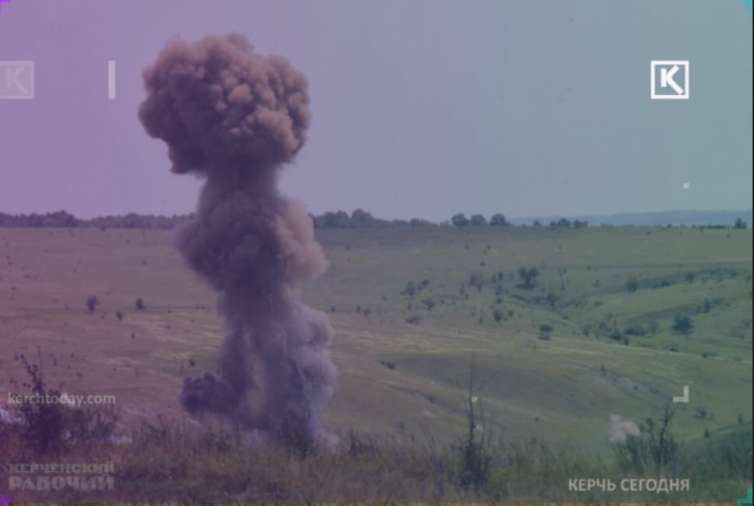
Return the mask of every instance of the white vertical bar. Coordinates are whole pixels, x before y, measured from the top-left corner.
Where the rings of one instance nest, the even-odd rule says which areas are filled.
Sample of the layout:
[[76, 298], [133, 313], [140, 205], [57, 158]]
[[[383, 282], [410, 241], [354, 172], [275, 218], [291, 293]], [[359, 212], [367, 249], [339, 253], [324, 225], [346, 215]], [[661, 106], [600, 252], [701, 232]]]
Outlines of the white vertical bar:
[[116, 64], [115, 60], [108, 60], [108, 98], [113, 101], [116, 97]]

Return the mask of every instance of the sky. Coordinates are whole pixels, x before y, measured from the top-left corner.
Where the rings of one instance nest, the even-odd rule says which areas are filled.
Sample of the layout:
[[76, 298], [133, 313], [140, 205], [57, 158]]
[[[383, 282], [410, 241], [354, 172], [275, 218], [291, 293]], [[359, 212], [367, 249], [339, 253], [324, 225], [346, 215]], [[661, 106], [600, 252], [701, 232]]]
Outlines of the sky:
[[[309, 79], [313, 119], [306, 146], [282, 174], [282, 189], [314, 212], [363, 208], [380, 217], [444, 220], [456, 212], [529, 216], [604, 214], [682, 209], [751, 209], [752, 201], [752, 14], [739, 0], [319, 0], [315, 2], [300, 0], [13, 0], [0, 4], [0, 61], [34, 61], [35, 95], [31, 100], [0, 99], [0, 212], [44, 212], [64, 209], [81, 217], [132, 212], [160, 214], [186, 213], [194, 209], [200, 179], [170, 174], [166, 145], [147, 136], [137, 118], [138, 105], [145, 97], [141, 73], [171, 38], [192, 39], [234, 31], [246, 34], [259, 52], [282, 54]], [[690, 100], [650, 100], [650, 60], [690, 60]], [[116, 60], [116, 99], [108, 99], [107, 60]]]

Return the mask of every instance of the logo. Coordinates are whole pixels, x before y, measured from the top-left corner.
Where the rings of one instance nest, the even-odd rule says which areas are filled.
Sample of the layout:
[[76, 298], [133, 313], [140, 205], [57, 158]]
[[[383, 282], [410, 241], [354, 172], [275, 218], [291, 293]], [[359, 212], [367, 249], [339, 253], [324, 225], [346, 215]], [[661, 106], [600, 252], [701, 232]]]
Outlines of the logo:
[[[675, 397], [672, 399], [674, 403], [689, 403], [690, 399], [690, 388], [688, 385], [684, 385], [683, 390], [683, 396], [679, 396]], [[687, 189], [685, 183], [684, 185], [684, 189]], [[690, 185], [689, 183], [689, 187], [690, 189]]]
[[34, 62], [30, 61], [0, 61], [0, 99], [34, 99]]
[[668, 99], [689, 99], [689, 82], [690, 78], [689, 73], [689, 60], [653, 60], [651, 63], [651, 99], [655, 100]]

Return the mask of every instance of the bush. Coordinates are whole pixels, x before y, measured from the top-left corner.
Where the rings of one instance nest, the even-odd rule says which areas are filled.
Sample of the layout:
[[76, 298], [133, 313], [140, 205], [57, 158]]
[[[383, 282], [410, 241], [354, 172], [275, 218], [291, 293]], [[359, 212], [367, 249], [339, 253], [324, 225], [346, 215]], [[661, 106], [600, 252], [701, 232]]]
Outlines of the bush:
[[552, 326], [548, 324], [541, 324], [539, 327], [539, 338], [546, 340], [549, 340], [551, 336], [552, 331], [554, 330]]
[[536, 267], [526, 268], [528, 267], [523, 267], [519, 268], [518, 275], [522, 282], [519, 287], [527, 289], [531, 289], [535, 287], [537, 279], [540, 273]]
[[100, 302], [97, 296], [95, 295], [91, 295], [87, 297], [86, 301], [86, 305], [90, 313], [93, 313], [96, 309]]
[[617, 328], [613, 328], [613, 329], [609, 331], [608, 337], [613, 340], [618, 341], [624, 341], [624, 337], [621, 331]]
[[[109, 407], [93, 406], [83, 406], [71, 407], [60, 402], [23, 402], [15, 408], [17, 412], [19, 436], [24, 445], [36, 455], [47, 455], [70, 449], [83, 444], [105, 441], [112, 436], [118, 420], [118, 412]], [[30, 363], [23, 354], [17, 354], [14, 359], [20, 362], [28, 378], [28, 383], [23, 383], [37, 399], [60, 399], [62, 394], [59, 390], [48, 387], [38, 365]]]
[[687, 335], [692, 333], [694, 329], [694, 323], [692, 319], [688, 315], [682, 314], [676, 314], [673, 321], [672, 330], [677, 333]]
[[417, 289], [416, 283], [413, 281], [409, 281], [404, 289], [400, 292], [402, 296], [403, 295], [407, 295], [411, 297], [415, 296], [418, 290]]
[[482, 291], [485, 282], [484, 277], [480, 272], [474, 272], [469, 277], [469, 285], [477, 288], [478, 292]]
[[630, 336], [636, 336], [640, 337], [644, 336], [648, 333], [642, 326], [638, 325], [631, 325], [625, 329], [623, 333]]
[[627, 280], [625, 284], [625, 288], [627, 292], [632, 293], [636, 292], [638, 289], [638, 281], [637, 279], [632, 277]]
[[502, 310], [501, 310], [497, 308], [493, 310], [493, 317], [495, 321], [495, 322], [499, 324], [504, 318], [504, 314]]

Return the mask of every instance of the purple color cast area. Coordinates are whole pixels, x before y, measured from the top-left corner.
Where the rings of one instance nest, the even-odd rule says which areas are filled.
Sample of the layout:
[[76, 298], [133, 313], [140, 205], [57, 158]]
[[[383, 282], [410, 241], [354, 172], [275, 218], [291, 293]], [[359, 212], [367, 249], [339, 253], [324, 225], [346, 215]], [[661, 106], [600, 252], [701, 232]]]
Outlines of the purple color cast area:
[[[750, 209], [752, 198], [752, 31], [751, 18], [738, 2], [634, 1], [578, 0], [542, 3], [529, 0], [413, 0], [386, 0], [307, 2], [296, 0], [65, 0], [19, 0], [3, 4], [0, 14], [0, 61], [35, 61], [35, 99], [0, 101], [0, 212], [41, 212], [65, 209], [83, 217], [132, 212], [170, 214], [192, 211], [199, 182], [170, 176], [166, 145], [145, 136], [135, 112], [145, 97], [141, 74], [170, 39], [197, 40], [207, 35], [239, 32], [250, 39], [261, 54], [282, 54], [308, 78], [312, 120], [305, 145], [281, 178], [281, 189], [300, 198], [309, 212], [362, 208], [382, 217], [446, 220], [455, 212], [532, 216], [596, 214], [681, 209]], [[691, 61], [692, 100], [671, 104], [649, 100], [649, 62], [654, 59], [687, 59]], [[117, 99], [108, 100], [107, 61], [117, 61]]]

